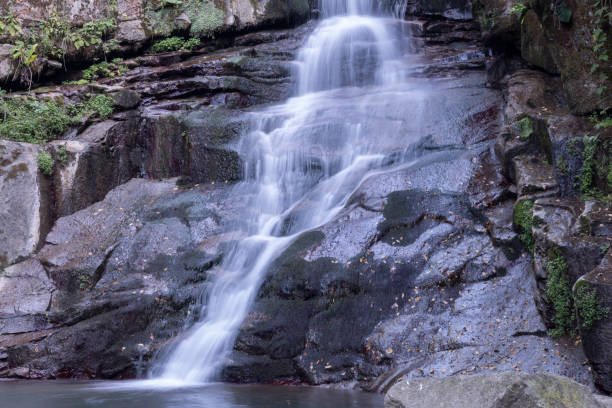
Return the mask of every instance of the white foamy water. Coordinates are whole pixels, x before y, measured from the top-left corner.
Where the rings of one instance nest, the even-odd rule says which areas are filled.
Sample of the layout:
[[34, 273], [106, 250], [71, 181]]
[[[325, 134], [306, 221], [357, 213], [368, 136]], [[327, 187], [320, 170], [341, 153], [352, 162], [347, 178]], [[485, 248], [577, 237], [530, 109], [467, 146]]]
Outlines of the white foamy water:
[[280, 105], [255, 114], [256, 130], [244, 135], [240, 149], [245, 160], [245, 181], [236, 187], [253, 193], [243, 218], [247, 221], [246, 236], [232, 247], [215, 273], [216, 279], [208, 289], [201, 306], [201, 320], [191, 327], [182, 339], [165, 358], [159, 381], [164, 384], [183, 384], [212, 381], [222, 368], [270, 264], [300, 234], [327, 222], [337, 215], [364, 178], [381, 167], [385, 156], [397, 147], [396, 136], [403, 124], [384, 117], [394, 110], [405, 93], [399, 92], [401, 77], [397, 69], [402, 63], [400, 24], [389, 15], [373, 16], [380, 7], [371, 0], [323, 0], [321, 9], [324, 17], [298, 54], [297, 96]]

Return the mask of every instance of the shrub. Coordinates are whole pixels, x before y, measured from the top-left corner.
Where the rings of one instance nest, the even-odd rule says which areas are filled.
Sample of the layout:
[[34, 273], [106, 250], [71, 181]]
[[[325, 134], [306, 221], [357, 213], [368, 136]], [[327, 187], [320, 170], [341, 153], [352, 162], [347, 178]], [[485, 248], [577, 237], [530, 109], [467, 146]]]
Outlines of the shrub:
[[44, 175], [50, 176], [53, 172], [54, 161], [50, 153], [44, 150], [41, 150], [38, 155], [37, 159], [38, 167], [41, 173], [46, 174]]
[[183, 38], [179, 37], [170, 37], [163, 40], [157, 42], [152, 46], [151, 51], [155, 53], [167, 52], [180, 50], [183, 46], [185, 42]]
[[112, 98], [106, 95], [102, 94], [96, 94], [89, 97], [84, 103], [80, 104], [77, 108], [81, 115], [89, 115], [103, 119], [107, 118], [113, 113], [114, 109], [114, 103]]
[[200, 45], [200, 39], [198, 38], [191, 38], [186, 41], [185, 42], [181, 48], [183, 50], [190, 51]]
[[32, 98], [4, 98], [0, 100], [0, 138], [21, 142], [43, 144], [60, 136], [68, 129], [72, 121], [66, 109], [63, 105], [59, 105], [53, 101], [39, 101]]
[[112, 78], [116, 76], [124, 73], [128, 70], [125, 66], [121, 64], [122, 60], [118, 58], [117, 59], [113, 59], [110, 63], [105, 61], [97, 64], [92, 65], [86, 69], [82, 71], [83, 79], [87, 81], [91, 81], [96, 80], [102, 78]]

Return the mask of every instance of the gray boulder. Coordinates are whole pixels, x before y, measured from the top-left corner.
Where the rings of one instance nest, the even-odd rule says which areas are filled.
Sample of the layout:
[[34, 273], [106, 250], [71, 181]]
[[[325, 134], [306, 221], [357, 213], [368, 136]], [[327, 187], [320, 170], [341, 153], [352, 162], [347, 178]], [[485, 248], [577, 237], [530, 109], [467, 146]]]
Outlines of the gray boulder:
[[39, 149], [37, 145], [0, 140], [0, 243], [0, 266], [14, 262], [21, 257], [26, 257], [36, 249], [43, 234], [48, 227], [45, 220], [46, 204], [44, 199], [47, 183], [43, 176], [38, 173], [37, 157]]
[[464, 376], [459, 376], [443, 378], [412, 379], [408, 381], [403, 381], [393, 386], [385, 397], [385, 408], [498, 408], [600, 408], [604, 406], [597, 401], [588, 388], [567, 378], [553, 375], [533, 375], [511, 372], [506, 372], [499, 374]]

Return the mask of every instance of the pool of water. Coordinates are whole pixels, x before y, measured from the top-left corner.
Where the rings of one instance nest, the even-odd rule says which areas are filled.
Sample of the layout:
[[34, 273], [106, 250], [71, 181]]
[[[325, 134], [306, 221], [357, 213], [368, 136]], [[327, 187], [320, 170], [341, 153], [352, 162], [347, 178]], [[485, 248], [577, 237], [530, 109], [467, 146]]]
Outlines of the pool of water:
[[181, 387], [146, 386], [146, 383], [130, 382], [64, 382], [60, 381], [44, 382], [6, 381], [0, 383], [0, 408], [76, 408], [93, 407], [116, 408], [277, 408], [285, 407], [298, 408], [383, 408], [383, 395], [355, 391], [328, 389], [317, 387], [212, 384], [199, 386]]

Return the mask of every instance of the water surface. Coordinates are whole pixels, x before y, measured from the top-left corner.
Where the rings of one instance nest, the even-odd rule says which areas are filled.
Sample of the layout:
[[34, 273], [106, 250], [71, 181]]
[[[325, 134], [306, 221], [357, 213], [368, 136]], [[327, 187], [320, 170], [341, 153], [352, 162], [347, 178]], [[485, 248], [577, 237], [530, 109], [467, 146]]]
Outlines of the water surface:
[[57, 381], [43, 382], [8, 381], [0, 383], [0, 408], [82, 408], [93, 407], [116, 408], [277, 408], [283, 407], [302, 408], [379, 408], [383, 406], [383, 395], [355, 391], [331, 389], [316, 387], [290, 386], [211, 384], [177, 388], [162, 387], [150, 388], [129, 382], [67, 382]]

